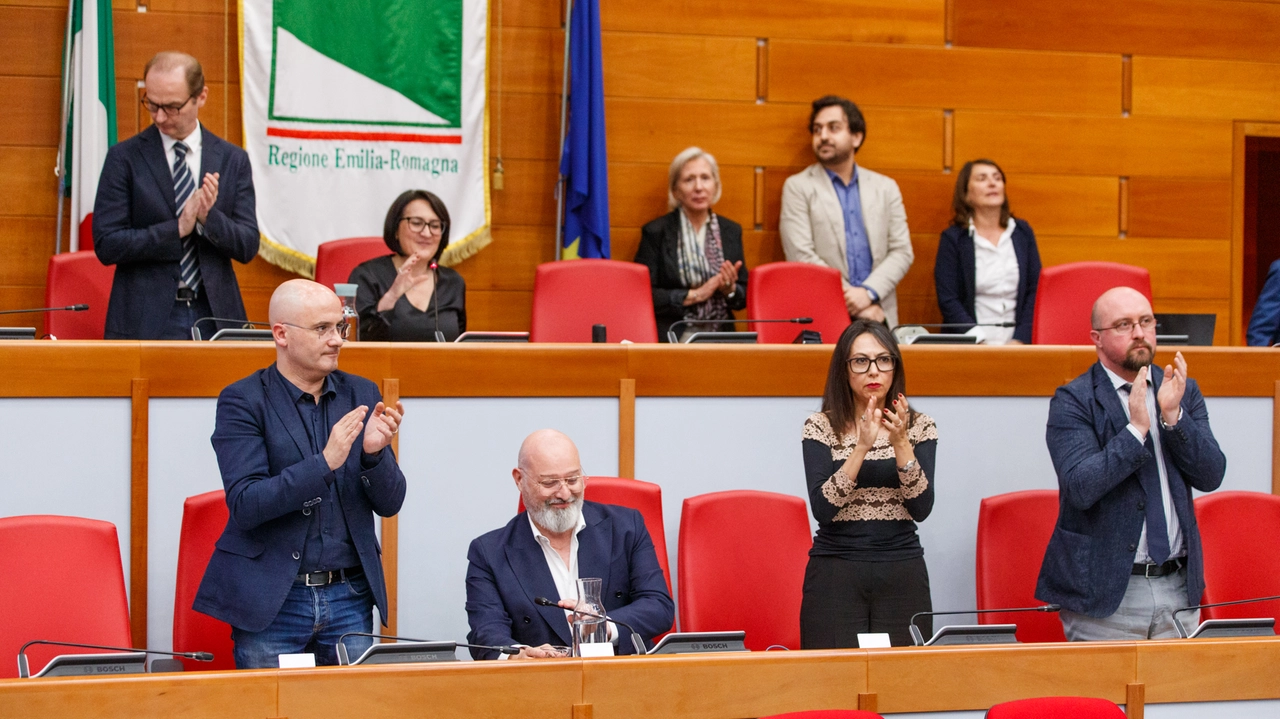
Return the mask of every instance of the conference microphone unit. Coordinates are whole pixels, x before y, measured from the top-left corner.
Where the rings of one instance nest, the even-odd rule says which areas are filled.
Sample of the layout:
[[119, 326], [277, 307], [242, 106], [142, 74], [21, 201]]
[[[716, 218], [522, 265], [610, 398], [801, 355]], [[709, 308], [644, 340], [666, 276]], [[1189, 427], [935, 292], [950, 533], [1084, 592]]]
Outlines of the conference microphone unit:
[[[210, 317], [202, 317], [194, 321], [191, 331], [193, 341], [201, 341], [203, 338], [199, 328], [201, 323], [208, 322], [219, 322], [237, 325], [237, 327], [217, 330], [217, 324], [214, 325], [216, 332], [209, 340], [268, 340], [272, 339], [269, 322], [252, 321], [228, 318]], [[253, 329], [256, 327], [266, 327], [266, 330]]]
[[433, 273], [433, 280], [434, 284], [432, 302], [434, 313], [434, 336], [437, 343], [447, 342], [445, 336], [439, 327], [439, 319], [438, 315], [439, 301], [439, 296], [437, 293], [439, 289], [438, 272], [438, 262], [434, 259], [430, 262], [429, 267]]
[[1018, 325], [1013, 322], [1001, 322], [997, 323], [914, 323], [902, 324], [893, 328], [894, 335], [900, 344], [962, 344], [973, 345], [978, 343], [979, 338], [975, 335], [964, 333], [945, 333], [936, 334], [930, 333], [928, 329], [970, 329], [976, 327], [1007, 328], [1014, 328]]
[[[675, 344], [679, 343], [679, 336], [675, 328], [695, 324], [735, 324], [739, 323], [748, 324], [777, 323], [806, 324], [813, 324], [813, 319], [809, 317], [795, 317], [797, 318], [773, 319], [753, 319], [749, 320], [729, 319], [686, 319], [677, 321], [670, 326], [667, 334], [669, 342]], [[692, 341], [702, 333], [696, 333], [689, 339]], [[733, 334], [746, 335], [755, 333], [721, 333], [725, 334]], [[750, 340], [754, 342], [754, 335]], [[738, 341], [745, 341], [744, 338]]]
[[0, 315], [27, 313], [35, 313], [59, 311], [66, 311], [75, 312], [86, 311], [90, 308], [88, 304], [74, 304], [69, 306], [6, 310], [0, 311]]
[[1275, 618], [1271, 617], [1207, 620], [1201, 623], [1194, 632], [1189, 633], [1178, 618], [1179, 613], [1202, 609], [1278, 600], [1280, 600], [1280, 595], [1262, 597], [1189, 606], [1175, 610], [1172, 614], [1176, 628], [1181, 638], [1211, 638], [1249, 636], [1275, 636]]
[[1016, 643], [1016, 624], [1007, 624], [947, 625], [938, 630], [931, 639], [926, 642], [920, 630], [915, 624], [917, 617], [998, 613], [1040, 612], [1058, 612], [1062, 608], [1058, 604], [1047, 604], [1035, 607], [990, 609], [974, 609], [962, 611], [918, 612], [911, 617], [909, 624], [909, 632], [915, 646], [973, 644]]
[[209, 652], [178, 652], [45, 640], [32, 640], [21, 646], [17, 659], [20, 678], [30, 678], [27, 648], [34, 645], [63, 646], [67, 647], [113, 651], [122, 654], [72, 654], [55, 656], [36, 676], [61, 676], [114, 675], [146, 672], [145, 660], [146, 654], [156, 654], [205, 662], [213, 661], [214, 655]]
[[[598, 614], [584, 610], [575, 609], [567, 610], [580, 614], [609, 621], [624, 627], [630, 631], [633, 647], [640, 656], [649, 654], [645, 647], [643, 640], [639, 634], [632, 626], [624, 622], [619, 621], [605, 614]], [[534, 599], [535, 604], [542, 606], [562, 608], [559, 604], [545, 597], [539, 596]]]
[[[493, 650], [502, 654], [515, 655], [520, 654], [520, 648], [512, 646], [498, 646], [480, 645], [443, 640], [428, 640], [399, 636], [357, 632], [349, 632], [341, 635], [336, 645], [336, 651], [340, 665], [411, 663], [450, 661], [456, 661], [456, 648], [461, 647]], [[391, 639], [405, 644], [373, 644], [364, 654], [352, 661], [345, 646], [345, 639], [350, 636], [360, 636], [378, 639]]]

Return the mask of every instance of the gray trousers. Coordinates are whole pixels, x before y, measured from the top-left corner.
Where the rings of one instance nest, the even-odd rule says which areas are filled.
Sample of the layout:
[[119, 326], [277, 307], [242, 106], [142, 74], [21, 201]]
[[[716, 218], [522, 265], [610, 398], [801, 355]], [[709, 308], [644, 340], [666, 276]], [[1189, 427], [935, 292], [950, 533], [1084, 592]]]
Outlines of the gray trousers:
[[[1188, 605], [1186, 583], [1186, 567], [1175, 573], [1161, 577], [1131, 576], [1124, 597], [1117, 611], [1108, 617], [1096, 618], [1063, 609], [1059, 613], [1068, 641], [1122, 640], [1178, 638], [1172, 614], [1175, 610]], [[1190, 633], [1199, 624], [1199, 610], [1179, 613], [1178, 618]]]

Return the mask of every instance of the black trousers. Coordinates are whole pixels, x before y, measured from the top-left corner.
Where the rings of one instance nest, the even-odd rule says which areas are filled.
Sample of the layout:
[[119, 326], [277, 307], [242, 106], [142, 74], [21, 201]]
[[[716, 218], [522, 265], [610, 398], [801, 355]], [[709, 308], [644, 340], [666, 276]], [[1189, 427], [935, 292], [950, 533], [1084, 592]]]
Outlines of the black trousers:
[[[923, 557], [891, 562], [852, 561], [837, 557], [813, 556], [809, 560], [804, 581], [800, 620], [802, 649], [858, 648], [857, 633], [889, 633], [893, 646], [910, 646], [912, 642], [908, 629], [910, 619], [913, 614], [932, 610], [927, 568]], [[922, 617], [916, 623], [927, 638], [932, 632], [932, 618]]]

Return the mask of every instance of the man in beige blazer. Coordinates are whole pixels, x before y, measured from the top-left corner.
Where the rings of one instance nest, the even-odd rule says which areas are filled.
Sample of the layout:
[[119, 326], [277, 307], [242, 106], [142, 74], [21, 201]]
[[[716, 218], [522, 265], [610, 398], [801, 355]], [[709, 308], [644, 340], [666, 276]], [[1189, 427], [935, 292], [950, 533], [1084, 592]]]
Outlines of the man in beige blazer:
[[866, 135], [865, 121], [856, 105], [843, 97], [827, 96], [814, 101], [810, 121], [812, 144], [818, 162], [786, 180], [782, 195], [780, 233], [786, 260], [824, 265], [841, 271], [845, 302], [850, 315], [897, 325], [896, 286], [911, 266], [914, 257], [902, 197], [895, 180], [857, 165], [855, 156]]

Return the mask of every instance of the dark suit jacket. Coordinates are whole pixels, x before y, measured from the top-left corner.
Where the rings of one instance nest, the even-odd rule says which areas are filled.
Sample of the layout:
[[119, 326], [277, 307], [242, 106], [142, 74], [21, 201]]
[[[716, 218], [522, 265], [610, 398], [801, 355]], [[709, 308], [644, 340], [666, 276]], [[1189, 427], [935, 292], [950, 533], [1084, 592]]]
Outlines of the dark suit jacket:
[[[309, 509], [330, 495], [325, 477], [330, 470], [322, 454], [313, 454], [300, 416], [282, 383], [286, 381], [271, 366], [225, 388], [219, 397], [215, 429], [212, 439], [226, 491], [230, 518], [209, 562], [194, 603], [194, 609], [247, 631], [262, 631], [277, 615], [298, 573], [308, 525], [316, 517]], [[389, 447], [370, 458], [362, 457], [363, 432], [355, 441], [345, 465], [334, 473], [344, 517], [384, 623], [388, 612], [380, 549], [375, 536], [373, 514], [392, 516], [400, 510], [407, 484]], [[382, 397], [372, 381], [336, 370], [330, 375], [336, 393], [329, 411], [330, 427], [357, 406], [366, 405], [371, 412]]]
[[1247, 333], [1247, 345], [1252, 346], [1270, 346], [1280, 341], [1280, 259], [1272, 263], [1251, 315]]
[[[182, 254], [172, 176], [158, 129], [153, 125], [137, 135], [110, 148], [105, 159], [94, 207], [93, 228], [95, 253], [105, 265], [117, 265], [107, 313], [105, 339], [154, 339], [162, 334], [174, 304], [179, 278], [179, 264]], [[241, 149], [222, 140], [202, 126], [201, 172], [194, 180], [199, 188], [205, 173], [220, 173], [218, 199], [206, 218], [203, 236], [196, 234], [202, 287], [215, 317], [243, 320], [247, 317], [230, 259], [247, 264], [257, 253], [259, 245], [255, 197], [248, 155]]]
[[[683, 302], [689, 288], [680, 279], [678, 255], [680, 229], [679, 210], [674, 210], [644, 225], [641, 240], [634, 262], [649, 266], [654, 306], [660, 342], [667, 342], [667, 332], [672, 324], [684, 318], [685, 309]], [[721, 234], [722, 249], [725, 260], [732, 262], [743, 261], [743, 266], [739, 269], [735, 295], [726, 301], [731, 310], [745, 309], [748, 275], [744, 257], [741, 225], [717, 214]]]
[[[969, 324], [975, 323], [975, 250], [967, 226], [953, 225], [941, 234], [934, 270], [937, 299], [944, 323]], [[1031, 343], [1033, 314], [1041, 264], [1034, 233], [1027, 222], [1015, 218], [1016, 225], [1012, 238], [1019, 270], [1015, 320], [1017, 324], [1012, 337], [1026, 344]], [[963, 332], [966, 328], [946, 328], [951, 332]]]
[[[572, 646], [572, 636], [563, 608], [536, 606], [535, 597], [558, 598], [558, 593], [543, 551], [534, 537], [526, 512], [521, 512], [503, 528], [484, 534], [471, 543], [468, 554], [466, 609], [470, 626], [468, 643], [494, 646], [515, 644]], [[602, 599], [607, 615], [634, 627], [647, 643], [673, 626], [674, 606], [641, 513], [630, 508], [584, 501], [583, 510], [586, 526], [579, 535], [578, 576], [603, 578]], [[620, 653], [633, 652], [626, 628], [618, 626], [623, 636], [617, 645]], [[497, 659], [498, 652], [476, 649], [470, 650], [475, 659]]]
[[[1046, 441], [1060, 484], [1060, 508], [1057, 523], [1046, 551], [1035, 594], [1042, 601], [1056, 603], [1069, 610], [1099, 618], [1113, 615], [1123, 599], [1143, 526], [1145, 494], [1139, 482], [1139, 472], [1156, 472], [1155, 462], [1142, 443], [1126, 427], [1128, 422], [1116, 390], [1099, 362], [1088, 371], [1057, 390], [1050, 404]], [[1170, 431], [1160, 428], [1158, 417], [1152, 419], [1151, 431], [1159, 432], [1171, 495], [1188, 554], [1187, 605], [1199, 603], [1204, 586], [1201, 545], [1192, 505], [1191, 488], [1208, 492], [1220, 487], [1227, 462], [1211, 431], [1203, 398], [1194, 380], [1188, 379], [1181, 405], [1183, 416]], [[1153, 365], [1150, 373], [1157, 392], [1162, 379], [1162, 371]]]

